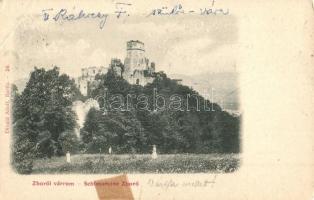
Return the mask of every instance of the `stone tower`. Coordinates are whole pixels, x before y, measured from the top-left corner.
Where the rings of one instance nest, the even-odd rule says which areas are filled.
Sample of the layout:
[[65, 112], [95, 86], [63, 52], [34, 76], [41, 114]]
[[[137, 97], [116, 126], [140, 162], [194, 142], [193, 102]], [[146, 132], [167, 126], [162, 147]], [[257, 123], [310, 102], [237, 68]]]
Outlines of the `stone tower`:
[[153, 80], [152, 74], [155, 72], [154, 66], [154, 62], [151, 67], [149, 60], [145, 56], [145, 52], [144, 43], [140, 41], [136, 40], [131, 40], [127, 42], [127, 53], [126, 57], [124, 61], [124, 69], [123, 78], [124, 78], [131, 84], [146, 85], [147, 83], [151, 83]]
[[124, 64], [125, 66], [125, 71], [126, 73], [135, 71], [136, 70], [141, 70], [139, 71], [146, 70], [148, 64], [148, 60], [149, 59], [145, 58], [145, 54], [144, 43], [140, 41], [136, 40], [137, 41], [133, 40], [127, 42], [127, 53]]

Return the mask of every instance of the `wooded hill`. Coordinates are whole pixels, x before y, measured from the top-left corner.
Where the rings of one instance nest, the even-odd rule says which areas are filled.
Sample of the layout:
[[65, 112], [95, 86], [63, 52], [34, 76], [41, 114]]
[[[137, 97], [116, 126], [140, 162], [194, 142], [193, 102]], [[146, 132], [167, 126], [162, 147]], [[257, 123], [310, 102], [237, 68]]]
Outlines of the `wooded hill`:
[[[59, 73], [59, 68], [48, 70], [41, 68], [34, 68], [24, 90], [20, 94], [14, 85], [12, 89], [13, 113], [13, 125], [12, 164], [19, 173], [31, 173], [33, 159], [47, 157], [64, 155], [68, 150], [72, 153], [92, 153], [107, 152], [109, 147], [112, 147], [113, 153], [151, 153], [152, 145], [156, 145], [158, 153], [168, 154], [175, 153], [238, 153], [240, 149], [240, 118], [222, 111], [218, 104], [213, 104], [199, 95], [196, 91], [175, 81], [170, 79], [162, 72], [156, 74], [154, 82], [145, 86], [131, 85], [121, 77], [116, 76], [110, 69], [107, 74], [95, 77], [99, 83], [95, 89], [90, 91], [89, 98], [94, 98], [98, 100], [101, 108], [100, 110], [92, 109], [88, 112], [84, 125], [80, 131], [80, 138], [77, 137], [74, 131], [77, 126], [76, 120], [77, 116], [72, 109], [72, 103], [77, 100], [83, 100], [87, 99], [81, 95], [74, 82], [68, 75]], [[133, 106], [146, 105], [145, 109], [112, 109], [107, 105], [112, 105], [116, 108], [118, 102], [125, 104], [127, 95], [133, 95], [136, 102], [131, 102]], [[165, 99], [165, 109], [160, 109], [161, 104], [155, 104], [154, 90]], [[210, 111], [204, 110], [204, 103], [209, 108], [214, 108]], [[111, 97], [121, 96], [121, 101]], [[198, 96], [198, 100], [192, 96]], [[189, 94], [191, 98], [186, 98]], [[144, 98], [139, 101], [139, 97]], [[174, 109], [179, 107], [183, 109]]]

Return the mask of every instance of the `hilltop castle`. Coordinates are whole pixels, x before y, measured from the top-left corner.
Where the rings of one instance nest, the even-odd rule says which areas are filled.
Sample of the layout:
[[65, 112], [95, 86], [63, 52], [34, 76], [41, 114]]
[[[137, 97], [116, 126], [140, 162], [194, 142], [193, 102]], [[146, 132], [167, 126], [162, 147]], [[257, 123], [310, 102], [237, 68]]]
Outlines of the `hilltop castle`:
[[141, 85], [143, 86], [149, 83], [152, 83], [155, 77], [155, 63], [152, 62], [150, 63], [148, 58], [145, 57], [145, 52], [144, 43], [140, 41], [136, 40], [132, 40], [127, 42], [126, 47], [127, 53], [126, 57], [123, 64], [120, 59], [115, 58], [111, 59], [111, 63], [110, 63], [109, 67], [90, 67], [82, 69], [82, 75], [77, 79], [76, 83], [81, 92], [84, 96], [88, 95], [90, 90], [96, 87], [98, 83], [95, 79], [96, 74], [106, 74], [110, 67], [115, 74], [122, 77], [131, 84]]
[[124, 69], [123, 78], [124, 78], [131, 84], [135, 84], [144, 86], [148, 83], [149, 83], [153, 82], [154, 78], [155, 68], [155, 63], [150, 63], [148, 58], [145, 57], [145, 54], [144, 43], [143, 43], [139, 41], [132, 41], [132, 40], [127, 42], [127, 55], [124, 61]]

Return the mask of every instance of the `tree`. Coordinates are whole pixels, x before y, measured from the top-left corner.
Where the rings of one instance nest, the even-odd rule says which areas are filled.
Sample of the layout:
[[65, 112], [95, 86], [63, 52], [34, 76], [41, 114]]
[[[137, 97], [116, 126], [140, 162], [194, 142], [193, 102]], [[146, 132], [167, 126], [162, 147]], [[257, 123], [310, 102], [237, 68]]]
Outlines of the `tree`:
[[78, 152], [79, 148], [79, 141], [77, 137], [73, 131], [72, 131], [66, 130], [68, 131], [63, 132], [60, 136], [58, 140], [59, 144], [60, 143], [62, 150], [62, 151], [65, 155], [67, 152], [71, 152], [72, 154]]
[[38, 157], [50, 157], [54, 155], [63, 155], [62, 147], [63, 139], [65, 137], [60, 137], [62, 133], [70, 133], [76, 126], [76, 116], [71, 108], [72, 102], [79, 94], [73, 80], [70, 79], [67, 75], [59, 73], [59, 68], [55, 67], [50, 70], [35, 67], [33, 72], [32, 72], [24, 90], [21, 94], [16, 94], [14, 98], [13, 123], [18, 123], [19, 128], [14, 130], [17, 138], [15, 141], [19, 142], [22, 138], [27, 141], [32, 145]]
[[99, 152], [99, 150], [103, 151], [107, 149], [112, 146], [116, 153], [121, 153], [142, 152], [145, 147], [146, 139], [143, 127], [142, 127], [140, 122], [136, 119], [135, 115], [130, 112], [111, 112], [107, 115], [103, 115], [103, 113], [92, 108], [88, 113], [86, 117], [86, 120], [82, 129], [81, 132], [82, 141], [86, 144], [88, 152]]
[[100, 122], [102, 117], [102, 113], [98, 111], [94, 108], [91, 108], [87, 114], [85, 120], [83, 128], [81, 130], [81, 138], [84, 143], [90, 143], [93, 139], [94, 136], [96, 132], [100, 131]]

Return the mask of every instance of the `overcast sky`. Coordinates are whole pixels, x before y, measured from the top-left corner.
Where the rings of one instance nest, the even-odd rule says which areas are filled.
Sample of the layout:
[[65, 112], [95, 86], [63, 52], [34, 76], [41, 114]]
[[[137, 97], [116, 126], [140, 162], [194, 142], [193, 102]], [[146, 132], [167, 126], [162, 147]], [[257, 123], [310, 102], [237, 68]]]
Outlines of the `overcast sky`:
[[42, 21], [40, 17], [30, 18], [24, 18], [16, 30], [15, 37], [14, 53], [16, 61], [15, 66], [14, 79], [18, 79], [27, 77], [34, 66], [45, 67], [49, 67], [56, 65], [60, 67], [62, 72], [68, 73], [70, 76], [75, 77], [80, 75], [81, 68], [91, 66], [108, 66], [111, 58], [116, 57], [124, 60], [126, 53], [126, 42], [129, 40], [140, 40], [145, 43], [146, 54], [150, 61], [155, 62], [157, 71], [163, 70], [168, 74], [180, 74], [189, 75], [198, 74], [206, 72], [229, 71], [234, 70], [236, 64], [237, 26], [237, 22], [234, 16], [230, 15], [226, 16], [183, 16], [161, 17], [140, 17], [134, 16], [121, 20], [112, 19], [107, 21], [103, 29], [99, 29], [97, 21], [90, 20], [86, 20], [63, 23], [47, 22]]

